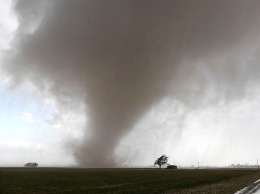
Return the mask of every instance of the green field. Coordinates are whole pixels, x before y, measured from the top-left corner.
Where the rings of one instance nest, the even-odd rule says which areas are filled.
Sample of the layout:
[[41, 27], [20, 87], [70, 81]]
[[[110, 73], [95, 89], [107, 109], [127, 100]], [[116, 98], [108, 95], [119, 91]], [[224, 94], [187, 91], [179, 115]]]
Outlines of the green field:
[[139, 169], [85, 169], [63, 168], [0, 168], [0, 193], [232, 193], [243, 188], [257, 180], [260, 179], [260, 175], [259, 171], [253, 170], [191, 170]]

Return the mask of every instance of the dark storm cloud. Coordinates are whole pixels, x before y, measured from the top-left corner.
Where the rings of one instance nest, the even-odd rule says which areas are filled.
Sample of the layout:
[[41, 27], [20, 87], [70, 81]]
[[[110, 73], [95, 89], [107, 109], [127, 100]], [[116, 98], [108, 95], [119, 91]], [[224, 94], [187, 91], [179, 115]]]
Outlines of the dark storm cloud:
[[74, 151], [75, 158], [81, 166], [110, 166], [117, 165], [113, 153], [121, 138], [126, 135], [147, 110], [163, 98], [169, 96], [189, 106], [200, 106], [200, 99], [204, 98], [211, 85], [214, 89], [213, 94], [233, 98], [243, 94], [248, 84], [248, 80], [252, 73], [258, 71], [257, 67], [254, 62], [248, 67], [235, 60], [236, 56], [259, 39], [259, 17], [260, 1], [230, 0], [177, 0], [173, 1], [137, 0], [102, 0], [82, 1], [78, 0], [42, 1], [23, 0], [15, 2], [15, 8], [20, 24], [13, 44], [15, 48], [6, 57], [5, 70], [11, 74], [15, 83], [30, 79], [38, 87], [44, 89], [46, 80], [51, 84], [50, 91], [61, 101], [66, 98], [65, 104], [72, 103], [78, 99], [83, 99], [88, 107], [88, 115], [90, 122], [86, 129], [92, 135], [84, 137]]

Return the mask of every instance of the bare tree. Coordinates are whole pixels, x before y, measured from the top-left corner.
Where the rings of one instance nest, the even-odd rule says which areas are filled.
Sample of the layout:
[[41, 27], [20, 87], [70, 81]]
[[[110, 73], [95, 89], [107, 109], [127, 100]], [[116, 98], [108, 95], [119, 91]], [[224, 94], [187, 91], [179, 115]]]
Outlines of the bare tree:
[[160, 165], [159, 166], [160, 169], [162, 165], [167, 164], [168, 160], [168, 157], [165, 155], [163, 155], [157, 159], [154, 164], [154, 166], [156, 165]]

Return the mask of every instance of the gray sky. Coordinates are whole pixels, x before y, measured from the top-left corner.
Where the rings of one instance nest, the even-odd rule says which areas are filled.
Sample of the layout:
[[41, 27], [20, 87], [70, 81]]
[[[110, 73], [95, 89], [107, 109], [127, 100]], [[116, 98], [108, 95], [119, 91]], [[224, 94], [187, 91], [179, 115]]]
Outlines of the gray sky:
[[[2, 32], [8, 35], [9, 39], [2, 48], [1, 61], [2, 89], [14, 112], [8, 115], [18, 114], [31, 121], [38, 116], [37, 128], [46, 127], [41, 134], [38, 129], [30, 130], [37, 134], [34, 138], [27, 138], [28, 143], [38, 138], [46, 148], [41, 156], [34, 157], [37, 161], [50, 153], [51, 147], [55, 147], [54, 155], [67, 158], [65, 163], [59, 160], [50, 161], [45, 165], [78, 165], [86, 167], [104, 167], [124, 165], [149, 165], [162, 154], [170, 155], [170, 162], [185, 165], [195, 164], [199, 161], [206, 165], [227, 165], [233, 163], [255, 163], [258, 157], [259, 117], [259, 39], [260, 26], [259, 1], [225, 0], [172, 1], [134, 0], [123, 1], [117, 0], [74, 1], [64, 0], [50, 1], [22, 0], [13, 2], [12, 15], [15, 19], [6, 23], [17, 23], [16, 27]], [[6, 153], [12, 148], [3, 144], [1, 150]], [[24, 107], [17, 106], [12, 99], [18, 100]], [[14, 153], [5, 163], [16, 158]], [[21, 156], [26, 152], [15, 149]], [[29, 99], [35, 100], [34, 109]], [[38, 108], [43, 113], [35, 113]], [[20, 130], [28, 130], [29, 125]], [[19, 93], [13, 98], [13, 92]], [[2, 124], [2, 128], [7, 128], [6, 124]]]

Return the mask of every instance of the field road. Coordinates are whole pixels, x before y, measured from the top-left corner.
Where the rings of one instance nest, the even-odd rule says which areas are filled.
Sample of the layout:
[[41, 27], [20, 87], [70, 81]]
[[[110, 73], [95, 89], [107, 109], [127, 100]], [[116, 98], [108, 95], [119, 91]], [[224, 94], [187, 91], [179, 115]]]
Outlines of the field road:
[[236, 194], [260, 194], [260, 178], [259, 180], [255, 182], [249, 186], [235, 193]]

